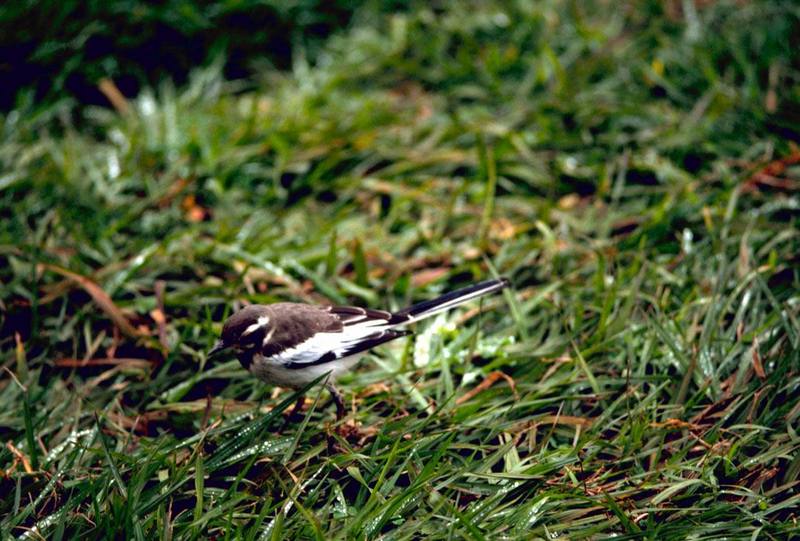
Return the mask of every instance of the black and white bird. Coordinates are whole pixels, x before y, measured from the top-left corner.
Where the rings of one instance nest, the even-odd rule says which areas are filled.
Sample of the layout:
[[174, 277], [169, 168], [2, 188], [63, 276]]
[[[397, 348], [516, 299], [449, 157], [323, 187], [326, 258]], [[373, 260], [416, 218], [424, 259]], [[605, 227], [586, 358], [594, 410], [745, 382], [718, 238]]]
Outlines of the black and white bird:
[[335, 380], [350, 369], [367, 350], [412, 333], [398, 328], [421, 320], [509, 286], [507, 277], [478, 283], [411, 306], [395, 313], [350, 306], [321, 306], [298, 303], [284, 302], [267, 305], [249, 305], [230, 316], [224, 324], [220, 339], [209, 352], [209, 356], [225, 350], [233, 350], [243, 367], [265, 382], [282, 387], [300, 388], [326, 375], [325, 383], [337, 407], [337, 419], [342, 417], [345, 411], [342, 397], [334, 385]]

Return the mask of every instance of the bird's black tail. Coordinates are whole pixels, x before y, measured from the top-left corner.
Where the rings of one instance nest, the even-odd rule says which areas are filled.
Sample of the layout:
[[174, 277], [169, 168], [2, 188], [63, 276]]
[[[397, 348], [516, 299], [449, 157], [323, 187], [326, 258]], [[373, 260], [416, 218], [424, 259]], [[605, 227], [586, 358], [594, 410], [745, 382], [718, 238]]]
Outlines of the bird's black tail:
[[510, 285], [510, 281], [504, 277], [497, 279], [484, 281], [458, 290], [447, 293], [435, 299], [419, 303], [394, 313], [390, 321], [396, 324], [415, 322], [452, 308], [476, 298], [502, 290]]

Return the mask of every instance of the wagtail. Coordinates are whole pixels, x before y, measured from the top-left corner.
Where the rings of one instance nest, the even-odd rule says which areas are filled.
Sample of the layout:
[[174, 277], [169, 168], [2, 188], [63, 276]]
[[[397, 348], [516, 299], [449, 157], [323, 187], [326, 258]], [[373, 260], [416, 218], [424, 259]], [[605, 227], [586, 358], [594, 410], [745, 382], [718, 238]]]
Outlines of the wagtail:
[[[258, 378], [268, 383], [282, 387], [301, 388], [324, 376], [325, 385], [333, 397], [337, 411], [337, 420], [344, 416], [345, 408], [341, 395], [334, 385], [336, 379], [351, 368], [365, 352], [379, 345], [412, 333], [398, 328], [421, 320], [485, 295], [499, 291], [510, 285], [506, 277], [478, 283], [443, 295], [435, 299], [419, 303], [394, 313], [386, 311], [349, 306], [321, 306], [298, 303], [284, 302], [267, 305], [249, 305], [230, 316], [224, 324], [220, 339], [209, 352], [209, 356], [225, 350], [233, 350], [242, 366]], [[300, 401], [293, 411], [299, 410]]]

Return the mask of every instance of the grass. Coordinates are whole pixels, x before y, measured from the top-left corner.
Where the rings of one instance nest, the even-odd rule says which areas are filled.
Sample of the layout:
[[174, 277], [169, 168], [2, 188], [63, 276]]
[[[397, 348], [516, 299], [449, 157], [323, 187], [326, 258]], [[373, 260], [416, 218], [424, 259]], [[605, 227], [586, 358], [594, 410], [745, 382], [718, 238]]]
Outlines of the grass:
[[[447, 3], [391, 15], [355, 14], [353, 26], [334, 35], [313, 64], [298, 57], [291, 72], [266, 71], [244, 87], [222, 79], [216, 66], [197, 70], [181, 89], [167, 83], [111, 110], [60, 105], [4, 114], [0, 144], [0, 269], [2, 321], [0, 395], [0, 536], [33, 539], [109, 538], [220, 539], [601, 539], [785, 539], [798, 533], [800, 455], [799, 168], [798, 131], [792, 120], [800, 99], [797, 49], [791, 47], [799, 11], [783, 2], [625, 4], [624, 9], [551, 0], [537, 3]], [[253, 380], [233, 361], [210, 365], [205, 356], [226, 316], [243, 302], [309, 301], [396, 308], [497, 272], [512, 278], [515, 290], [418, 326], [414, 338], [384, 346], [342, 384], [361, 435], [340, 436], [325, 392], [314, 387], [305, 419], [281, 432], [282, 412], [297, 396]]]

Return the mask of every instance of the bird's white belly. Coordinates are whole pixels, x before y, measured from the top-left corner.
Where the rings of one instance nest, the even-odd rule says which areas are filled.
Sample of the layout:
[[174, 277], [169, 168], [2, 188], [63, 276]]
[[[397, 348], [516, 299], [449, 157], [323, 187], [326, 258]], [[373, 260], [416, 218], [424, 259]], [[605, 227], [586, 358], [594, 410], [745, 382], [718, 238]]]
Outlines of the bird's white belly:
[[253, 359], [250, 370], [253, 375], [265, 382], [276, 386], [298, 388], [306, 385], [327, 374], [327, 381], [333, 382], [341, 375], [349, 370], [359, 359], [362, 355], [356, 355], [339, 359], [321, 364], [300, 368], [287, 368], [281, 363], [267, 357], [256, 355]]

